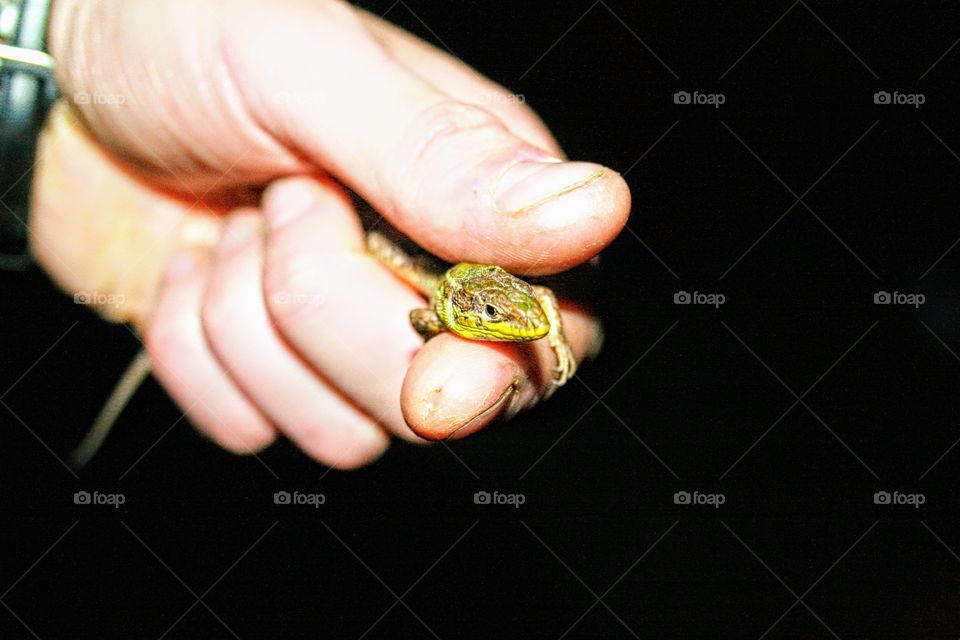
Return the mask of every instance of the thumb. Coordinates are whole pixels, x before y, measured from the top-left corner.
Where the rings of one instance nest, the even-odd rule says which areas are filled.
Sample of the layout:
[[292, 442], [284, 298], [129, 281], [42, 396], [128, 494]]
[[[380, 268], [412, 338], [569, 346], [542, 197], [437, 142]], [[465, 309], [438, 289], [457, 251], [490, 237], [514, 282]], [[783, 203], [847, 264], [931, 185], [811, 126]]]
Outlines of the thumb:
[[[619, 233], [629, 212], [630, 198], [625, 182], [615, 172], [593, 163], [566, 162], [554, 151], [537, 146], [492, 109], [465, 100], [442, 89], [453, 84], [448, 78], [457, 70], [436, 68], [428, 79], [380, 45], [353, 10], [338, 3], [321, 7], [280, 29], [251, 29], [241, 34], [230, 56], [245, 86], [254, 88], [251, 108], [268, 127], [363, 196], [395, 226], [436, 255], [446, 259], [494, 263], [520, 273], [545, 273], [563, 270], [595, 255]], [[280, 37], [284, 60], [317, 60], [310, 73], [311, 89], [302, 88], [303, 70], [260, 52], [280, 51]], [[266, 98], [289, 91], [304, 99], [284, 104]], [[336, 38], [317, 37], [318, 31], [328, 33], [332, 24]]]
[[[631, 205], [628, 188], [616, 173], [593, 163], [563, 162], [555, 149], [546, 150], [527, 140], [549, 139], [549, 135], [525, 135], [498, 113], [445, 90], [466, 72], [454, 65], [436, 66], [430, 75], [407, 68], [402, 55], [382, 45], [353, 8], [337, 1], [291, 0], [276, 3], [265, 16], [260, 2], [200, 3], [172, 0], [162, 3], [131, 3], [120, 0], [64, 0], [54, 16], [53, 53], [74, 51], [76, 60], [97, 60], [96, 69], [74, 68], [64, 72], [68, 88], [96, 86], [126, 98], [124, 106], [111, 109], [92, 100], [78, 107], [90, 127], [104, 140], [175, 187], [195, 193], [322, 168], [353, 188], [401, 230], [430, 251], [446, 259], [497, 263], [512, 271], [535, 274], [563, 270], [598, 253], [623, 227]], [[183, 34], [172, 48], [167, 33]], [[110, 42], [111, 51], [95, 51]]]

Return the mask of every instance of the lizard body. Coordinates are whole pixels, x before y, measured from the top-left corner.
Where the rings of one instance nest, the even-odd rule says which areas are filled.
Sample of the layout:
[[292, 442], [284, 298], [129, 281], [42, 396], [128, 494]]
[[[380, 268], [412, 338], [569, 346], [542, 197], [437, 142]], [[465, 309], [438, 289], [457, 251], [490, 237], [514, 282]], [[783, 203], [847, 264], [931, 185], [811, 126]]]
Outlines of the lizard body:
[[424, 268], [380, 234], [372, 232], [367, 235], [368, 251], [383, 264], [429, 299], [429, 308], [411, 310], [410, 320], [415, 330], [426, 340], [446, 330], [471, 340], [506, 342], [526, 342], [547, 338], [557, 360], [553, 381], [556, 386], [564, 385], [575, 373], [576, 364], [571, 347], [564, 333], [557, 300], [550, 288], [530, 284], [494, 265], [467, 263], [458, 263], [439, 275]]

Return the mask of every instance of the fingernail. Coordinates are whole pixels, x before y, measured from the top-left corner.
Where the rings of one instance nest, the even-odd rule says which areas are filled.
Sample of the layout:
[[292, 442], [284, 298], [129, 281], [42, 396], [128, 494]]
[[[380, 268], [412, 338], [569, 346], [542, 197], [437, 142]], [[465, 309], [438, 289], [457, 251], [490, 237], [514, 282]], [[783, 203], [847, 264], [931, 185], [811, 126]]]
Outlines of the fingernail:
[[298, 217], [313, 207], [318, 202], [320, 190], [313, 182], [305, 178], [299, 178], [280, 181], [269, 187], [264, 197], [263, 207], [269, 226], [275, 229]]
[[601, 178], [608, 170], [600, 165], [582, 162], [551, 162], [520, 162], [509, 165], [494, 181], [491, 189], [495, 206], [501, 213], [521, 213], [527, 211], [591, 184]]
[[254, 217], [247, 216], [228, 219], [226, 223], [217, 248], [218, 255], [227, 255], [235, 252], [249, 243], [257, 234], [261, 221]]

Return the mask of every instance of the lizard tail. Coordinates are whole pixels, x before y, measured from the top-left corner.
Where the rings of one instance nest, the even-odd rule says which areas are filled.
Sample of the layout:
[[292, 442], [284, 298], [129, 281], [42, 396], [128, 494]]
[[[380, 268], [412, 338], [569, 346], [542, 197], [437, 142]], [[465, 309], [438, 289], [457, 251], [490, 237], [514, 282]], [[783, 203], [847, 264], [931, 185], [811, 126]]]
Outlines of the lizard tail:
[[95, 455], [110, 432], [117, 419], [145, 378], [149, 375], [151, 368], [149, 356], [145, 349], [141, 349], [128, 366], [92, 425], [77, 448], [70, 455], [70, 462], [72, 467], [77, 470], [83, 468]]

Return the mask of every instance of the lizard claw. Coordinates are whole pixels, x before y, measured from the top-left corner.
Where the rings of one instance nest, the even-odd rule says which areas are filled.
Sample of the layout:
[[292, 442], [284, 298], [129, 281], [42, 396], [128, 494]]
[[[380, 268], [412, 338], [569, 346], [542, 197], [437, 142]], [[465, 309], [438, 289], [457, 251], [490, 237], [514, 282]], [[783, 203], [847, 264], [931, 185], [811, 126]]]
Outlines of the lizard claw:
[[574, 375], [577, 365], [571, 346], [564, 333], [559, 305], [555, 296], [549, 288], [540, 285], [534, 287], [539, 302], [550, 323], [550, 328], [547, 338], [551, 347], [555, 354], [557, 362], [554, 372], [553, 382], [554, 388], [562, 386]]
[[562, 386], [573, 377], [577, 368], [577, 364], [570, 346], [565, 340], [561, 340], [554, 348], [557, 360], [557, 364], [554, 370], [553, 384], [557, 387]]

